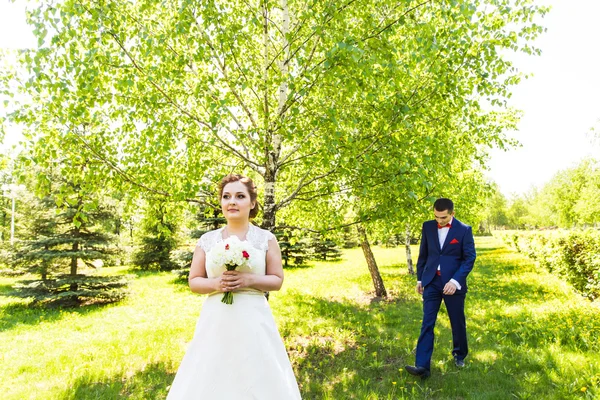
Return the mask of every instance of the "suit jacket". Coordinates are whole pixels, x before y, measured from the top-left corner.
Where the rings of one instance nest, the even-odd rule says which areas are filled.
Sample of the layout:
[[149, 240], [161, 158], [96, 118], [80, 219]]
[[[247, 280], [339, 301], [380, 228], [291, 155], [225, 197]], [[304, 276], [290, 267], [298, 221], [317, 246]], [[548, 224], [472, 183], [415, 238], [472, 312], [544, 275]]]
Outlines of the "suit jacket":
[[461, 286], [461, 290], [456, 293], [466, 293], [467, 289], [467, 277], [474, 265], [476, 255], [473, 236], [471, 227], [453, 218], [451, 227], [442, 248], [440, 248], [437, 223], [434, 219], [423, 223], [419, 254], [417, 264], [417, 278], [421, 282], [423, 287], [427, 286], [433, 279], [439, 265], [443, 284], [447, 283], [451, 279], [456, 280]]

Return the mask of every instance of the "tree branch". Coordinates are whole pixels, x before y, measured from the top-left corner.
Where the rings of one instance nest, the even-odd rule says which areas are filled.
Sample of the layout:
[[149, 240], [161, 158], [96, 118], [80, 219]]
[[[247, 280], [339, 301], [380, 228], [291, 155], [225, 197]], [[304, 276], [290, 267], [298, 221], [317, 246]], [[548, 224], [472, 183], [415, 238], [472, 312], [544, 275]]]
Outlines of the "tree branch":
[[431, 2], [431, 0], [428, 0], [421, 3], [406, 11], [396, 19], [391, 22], [387, 25], [375, 33], [366, 37], [363, 38], [359, 41], [365, 41], [369, 39], [374, 38], [378, 36], [382, 33], [396, 24], [400, 21], [403, 17], [412, 12], [416, 9], [426, 4]]
[[[232, 152], [236, 154], [236, 155], [250, 164], [259, 165], [245, 156], [234, 147], [225, 142], [218, 134], [211, 125], [206, 122], [202, 121], [182, 107], [176, 102], [161, 88], [154, 81], [147, 79], [146, 81], [150, 83], [155, 89], [161, 93], [168, 102], [185, 115], [194, 121], [208, 128], [215, 138], [219, 141]], [[146, 76], [145, 70], [141, 67], [125, 47], [118, 38], [116, 34], [112, 32], [107, 33], [112, 36], [121, 49], [122, 49], [138, 71], [144, 76]], [[223, 127], [231, 133], [230, 129], [227, 126]]]
[[367, 218], [339, 225], [322, 230], [313, 230], [313, 229], [294, 226], [288, 225], [280, 225], [275, 228], [277, 230], [285, 230], [283, 229], [296, 230], [305, 231], [313, 233], [319, 233], [331, 231], [336, 231], [343, 228], [366, 222], [372, 220], [368, 216]]
[[[315, 152], [309, 153], [288, 161], [289, 157], [290, 157], [298, 151], [301, 145], [306, 143], [304, 143], [310, 135], [302, 139], [302, 143], [300, 143], [293, 148], [281, 161], [278, 166], [278, 170], [285, 166], [289, 164], [292, 164], [300, 160], [309, 157], [319, 153]], [[316, 128], [312, 133], [316, 132]]]
[[[153, 80], [147, 79], [145, 80], [158, 91], [167, 101], [169, 103], [185, 115], [191, 119], [211, 130], [213, 129], [210, 124], [206, 122], [199, 119], [199, 118], [183, 108], [175, 101], [156, 83]], [[110, 31], [111, 32], [106, 32], [112, 37], [122, 50], [127, 56], [137, 70], [145, 77], [147, 76], [144, 70], [137, 62], [130, 53], [120, 41], [115, 33]]]
[[[196, 16], [194, 14], [194, 21], [199, 31], [202, 32], [214, 56], [213, 57], [215, 64], [221, 73], [228, 87], [248, 117], [252, 125], [256, 129], [258, 129], [258, 126], [251, 112], [248, 107], [239, 94], [233, 85], [229, 76], [226, 71], [225, 64], [219, 62], [217, 55], [217, 51], [212, 41], [206, 32], [198, 23]], [[235, 52], [231, 51], [231, 55]], [[232, 112], [228, 110], [231, 113]]]
[[[91, 152], [94, 157], [115, 172], [126, 182], [132, 185], [140, 188], [147, 192], [168, 198], [172, 197], [171, 193], [152, 188], [137, 181], [119, 167], [112, 161], [110, 160], [88, 143], [79, 131], [74, 128], [67, 127], [68, 131], [74, 134], [77, 139]], [[184, 200], [186, 201], [209, 205], [209, 204], [197, 199], [189, 198]]]
[[306, 180], [311, 171], [309, 170], [302, 178], [298, 184], [295, 190], [286, 198], [275, 205], [275, 210], [278, 210], [288, 205], [295, 198], [302, 188], [303, 188], [318, 180], [326, 177], [334, 173], [339, 167], [337, 164], [334, 168], [327, 172], [313, 177], [313, 178], [306, 182]]

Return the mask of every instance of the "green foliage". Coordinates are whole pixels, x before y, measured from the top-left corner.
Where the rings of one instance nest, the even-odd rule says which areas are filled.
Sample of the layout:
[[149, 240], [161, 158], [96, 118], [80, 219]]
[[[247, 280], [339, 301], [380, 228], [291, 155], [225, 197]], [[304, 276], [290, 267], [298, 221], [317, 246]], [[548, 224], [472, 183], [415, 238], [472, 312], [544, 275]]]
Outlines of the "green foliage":
[[309, 260], [334, 261], [339, 260], [341, 255], [337, 242], [322, 234], [305, 234], [300, 231], [295, 231], [288, 229], [282, 229], [275, 232], [281, 250], [284, 267], [289, 267], [290, 265], [299, 266], [303, 265]]
[[174, 265], [174, 269], [171, 272], [176, 275], [178, 280], [187, 282], [189, 275], [190, 270], [194, 252], [184, 249], [177, 249], [172, 251], [170, 255], [172, 264]]
[[[0, 197], [0, 242], [8, 242], [10, 237], [12, 205], [11, 202], [10, 193], [7, 189], [7, 191], [0, 192], [1, 196]], [[1, 165], [1, 162], [0, 165], [6, 168], [0, 168], [0, 186], [10, 185], [12, 179], [8, 170], [5, 165]], [[0, 160], [4, 161], [2, 155], [0, 154]]]
[[486, 202], [486, 207], [484, 219], [488, 232], [493, 229], [497, 229], [501, 227], [507, 227], [509, 224], [509, 218], [507, 214], [507, 200], [501, 192], [497, 185], [492, 185], [490, 196]]
[[25, 268], [28, 272], [40, 274], [43, 280], [49, 275], [69, 268], [71, 275], [76, 275], [79, 263], [96, 268], [96, 263], [111, 261], [113, 256], [117, 254], [119, 250], [114, 246], [115, 236], [106, 232], [107, 228], [116, 218], [113, 210], [100, 203], [98, 197], [82, 193], [59, 208], [56, 204], [59, 193], [54, 192], [41, 199], [35, 200], [28, 222], [30, 239], [21, 242], [18, 248], [14, 252], [14, 264]]
[[541, 220], [531, 213], [534, 211], [528, 206], [528, 202], [525, 198], [515, 197], [510, 203], [509, 209], [507, 210], [508, 224], [509, 227], [518, 229], [522, 229], [529, 227], [546, 226], [544, 225], [538, 225], [537, 222]]
[[557, 271], [566, 277], [569, 282], [581, 293], [593, 299], [600, 298], [600, 232], [591, 230], [581, 232], [571, 232], [567, 236], [558, 238], [555, 245], [559, 253]]
[[186, 249], [177, 249], [171, 252], [171, 257], [173, 264], [175, 264], [177, 268], [181, 269], [185, 269], [189, 270], [192, 260], [194, 252]]
[[[442, 196], [456, 199], [460, 216], [472, 225], [478, 215], [483, 189], [482, 171], [489, 148], [512, 146], [503, 131], [515, 128], [519, 113], [506, 107], [511, 89], [522, 77], [506, 56], [508, 50], [539, 54], [530, 43], [544, 30], [536, 21], [548, 11], [532, 1], [486, 0], [476, 5], [469, 0], [442, 2], [359, 0], [340, 5], [333, 2], [267, 1], [254, 5], [244, 2], [191, 0], [180, 3], [65, 1], [50, 0], [31, 10], [29, 20], [38, 38], [38, 48], [20, 55], [23, 73], [1, 76], [3, 93], [24, 99], [10, 116], [11, 121], [23, 124], [32, 154], [23, 161], [24, 166], [38, 162], [49, 168], [59, 152], [66, 155], [73, 167], [63, 171], [70, 179], [91, 188], [108, 187], [133, 198], [157, 196], [170, 201], [199, 201], [208, 206], [218, 180], [231, 171], [246, 173], [258, 183], [262, 204], [262, 227], [274, 231], [277, 219], [294, 226], [319, 232], [359, 222], [372, 231], [415, 232], [426, 215], [430, 215], [433, 198]], [[145, 268], [170, 269], [168, 233], [162, 237], [148, 234], [135, 262]], [[83, 179], [77, 161], [81, 159], [94, 160], [94, 174]]]
[[[101, 304], [119, 301], [126, 296], [127, 278], [121, 277], [88, 276], [77, 272], [82, 267], [89, 267], [97, 269], [105, 262], [110, 262], [119, 250], [114, 246], [115, 237], [111, 232], [114, 228], [116, 219], [115, 210], [105, 204], [105, 198], [99, 193], [87, 193], [72, 182], [66, 182], [56, 173], [46, 174], [49, 186], [45, 196], [39, 199], [32, 196], [29, 192], [21, 193], [19, 200], [21, 209], [19, 218], [26, 229], [27, 235], [14, 246], [7, 249], [7, 259], [13, 272], [27, 272], [41, 275], [41, 280], [23, 280], [14, 285], [15, 291], [12, 295], [32, 299], [34, 304], [42, 304], [46, 306], [76, 306], [90, 304]], [[73, 189], [69, 197], [65, 199], [60, 189], [64, 184]], [[67, 275], [60, 272], [69, 271]]]
[[203, 234], [209, 231], [217, 229], [226, 224], [226, 220], [222, 215], [219, 207], [215, 206], [211, 207], [204, 205], [200, 205], [198, 208], [194, 218], [195, 222], [195, 226], [191, 233], [191, 237], [196, 239], [200, 238]]
[[347, 226], [342, 229], [342, 234], [340, 240], [342, 243], [342, 247], [346, 249], [354, 248], [359, 246], [360, 244], [359, 238], [356, 229], [354, 229], [354, 226]]
[[[575, 206], [582, 199], [581, 192], [588, 183], [587, 181], [600, 173], [600, 168], [597, 163], [590, 160], [584, 160], [577, 167], [558, 172], [552, 179], [542, 190], [539, 196], [543, 198], [549, 215], [549, 219], [557, 225], [561, 227], [571, 227], [577, 224], [579, 218], [575, 210]], [[596, 186], [595, 194], [600, 194], [600, 190]], [[592, 217], [592, 222], [598, 221], [597, 217]], [[583, 218], [588, 219], [589, 215]], [[598, 201], [594, 199], [594, 204]]]
[[317, 236], [313, 236], [309, 244], [312, 259], [324, 261], [336, 261], [340, 259], [342, 252], [338, 248], [338, 246], [336, 242], [324, 236], [321, 235]]
[[176, 230], [176, 216], [173, 207], [164, 202], [149, 202], [142, 223], [142, 231], [141, 244], [133, 256], [133, 263], [143, 270], [171, 270], [178, 267], [171, 258], [171, 252], [177, 247]]
[[565, 231], [536, 233], [530, 232], [515, 232], [504, 235], [505, 239], [512, 246], [519, 251], [538, 261], [539, 265], [560, 276], [565, 278], [578, 292], [591, 299], [596, 299], [600, 297], [600, 259], [599, 255], [600, 241], [600, 231], [590, 229], [583, 231]]
[[585, 169], [583, 173], [584, 181], [578, 194], [578, 197], [575, 198], [575, 203], [573, 207], [573, 212], [576, 216], [578, 224], [589, 225], [600, 224], [600, 201], [598, 200], [600, 196], [600, 159], [595, 162], [588, 160], [588, 164], [583, 166]]
[[123, 276], [92, 276], [80, 274], [74, 275], [55, 275], [52, 279], [38, 280], [23, 280], [18, 282], [13, 286], [15, 291], [10, 295], [30, 299], [33, 305], [42, 304], [46, 306], [57, 306], [70, 307], [93, 304], [106, 304], [120, 301], [128, 295], [127, 288], [130, 278]]
[[[332, 2], [263, 2], [256, 6], [245, 2], [191, 1], [180, 3], [50, 1], [30, 10], [29, 19], [38, 38], [38, 48], [20, 55], [24, 73], [2, 75], [3, 91], [10, 96], [24, 95], [10, 119], [24, 125], [26, 138], [36, 150], [26, 162], [52, 163], [52, 153], [65, 152], [70, 159], [94, 159], [96, 173], [84, 183], [96, 187], [107, 185], [136, 198], [141, 192], [176, 200], [199, 200], [208, 203], [216, 181], [231, 170], [249, 174], [259, 185], [263, 207], [263, 226], [273, 231], [277, 217], [290, 224], [319, 231], [343, 224], [349, 207], [362, 222], [379, 220], [395, 229], [415, 210], [429, 210], [433, 196], [465, 198], [461, 209], [466, 219], [481, 188], [481, 169], [489, 148], [511, 146], [502, 132], [515, 126], [518, 114], [505, 108], [511, 89], [522, 77], [505, 55], [507, 51], [539, 52], [530, 44], [543, 30], [536, 20], [548, 10], [529, 1], [487, 0], [476, 6], [469, 0], [437, 2], [358, 0], [340, 6]], [[65, 172], [75, 178], [81, 174], [74, 168]]]
[[278, 241], [281, 252], [284, 269], [288, 267], [292, 264], [295, 266], [299, 266], [304, 265], [306, 261], [310, 258], [310, 246], [308, 238], [288, 230], [281, 230], [274, 233]]

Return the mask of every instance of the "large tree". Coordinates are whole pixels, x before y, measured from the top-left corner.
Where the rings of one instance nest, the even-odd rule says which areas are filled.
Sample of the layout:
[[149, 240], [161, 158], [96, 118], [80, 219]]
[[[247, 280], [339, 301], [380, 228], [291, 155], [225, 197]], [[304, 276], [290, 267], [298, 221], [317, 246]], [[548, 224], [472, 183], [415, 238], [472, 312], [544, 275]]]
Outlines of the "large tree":
[[421, 199], [431, 195], [440, 175], [448, 182], [469, 170], [475, 168], [489, 147], [506, 145], [502, 131], [513, 120], [502, 113], [512, 85], [519, 83], [520, 75], [502, 53], [508, 50], [535, 52], [530, 43], [543, 29], [533, 21], [546, 10], [530, 1], [397, 0], [295, 1], [185, 1], [166, 3], [139, 1], [52, 0], [31, 11], [30, 20], [39, 39], [39, 49], [23, 53], [22, 62], [29, 69], [25, 77], [6, 76], [28, 99], [15, 107], [14, 119], [28, 126], [28, 137], [49, 152], [58, 147], [72, 157], [90, 157], [99, 161], [92, 184], [110, 183], [132, 194], [143, 192], [194, 202], [214, 193], [214, 182], [228, 171], [245, 172], [257, 180], [261, 189], [264, 228], [273, 230], [279, 217], [288, 225], [318, 230], [346, 223], [348, 204], [361, 197], [356, 221], [398, 217], [370, 211], [380, 192]]

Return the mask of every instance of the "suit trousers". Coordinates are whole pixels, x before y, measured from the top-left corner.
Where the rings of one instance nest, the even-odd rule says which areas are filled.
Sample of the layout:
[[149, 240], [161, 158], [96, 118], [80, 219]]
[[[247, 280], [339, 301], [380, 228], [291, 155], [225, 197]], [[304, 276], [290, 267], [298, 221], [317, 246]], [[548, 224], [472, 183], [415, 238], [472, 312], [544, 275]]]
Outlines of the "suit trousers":
[[430, 370], [431, 359], [434, 346], [434, 329], [440, 307], [443, 299], [447, 310], [452, 329], [453, 345], [452, 355], [457, 359], [462, 360], [467, 356], [468, 350], [464, 306], [466, 294], [464, 293], [449, 295], [443, 295], [443, 289], [444, 285], [440, 276], [436, 275], [430, 284], [425, 287], [423, 291], [423, 320], [420, 335], [417, 344], [415, 365]]

